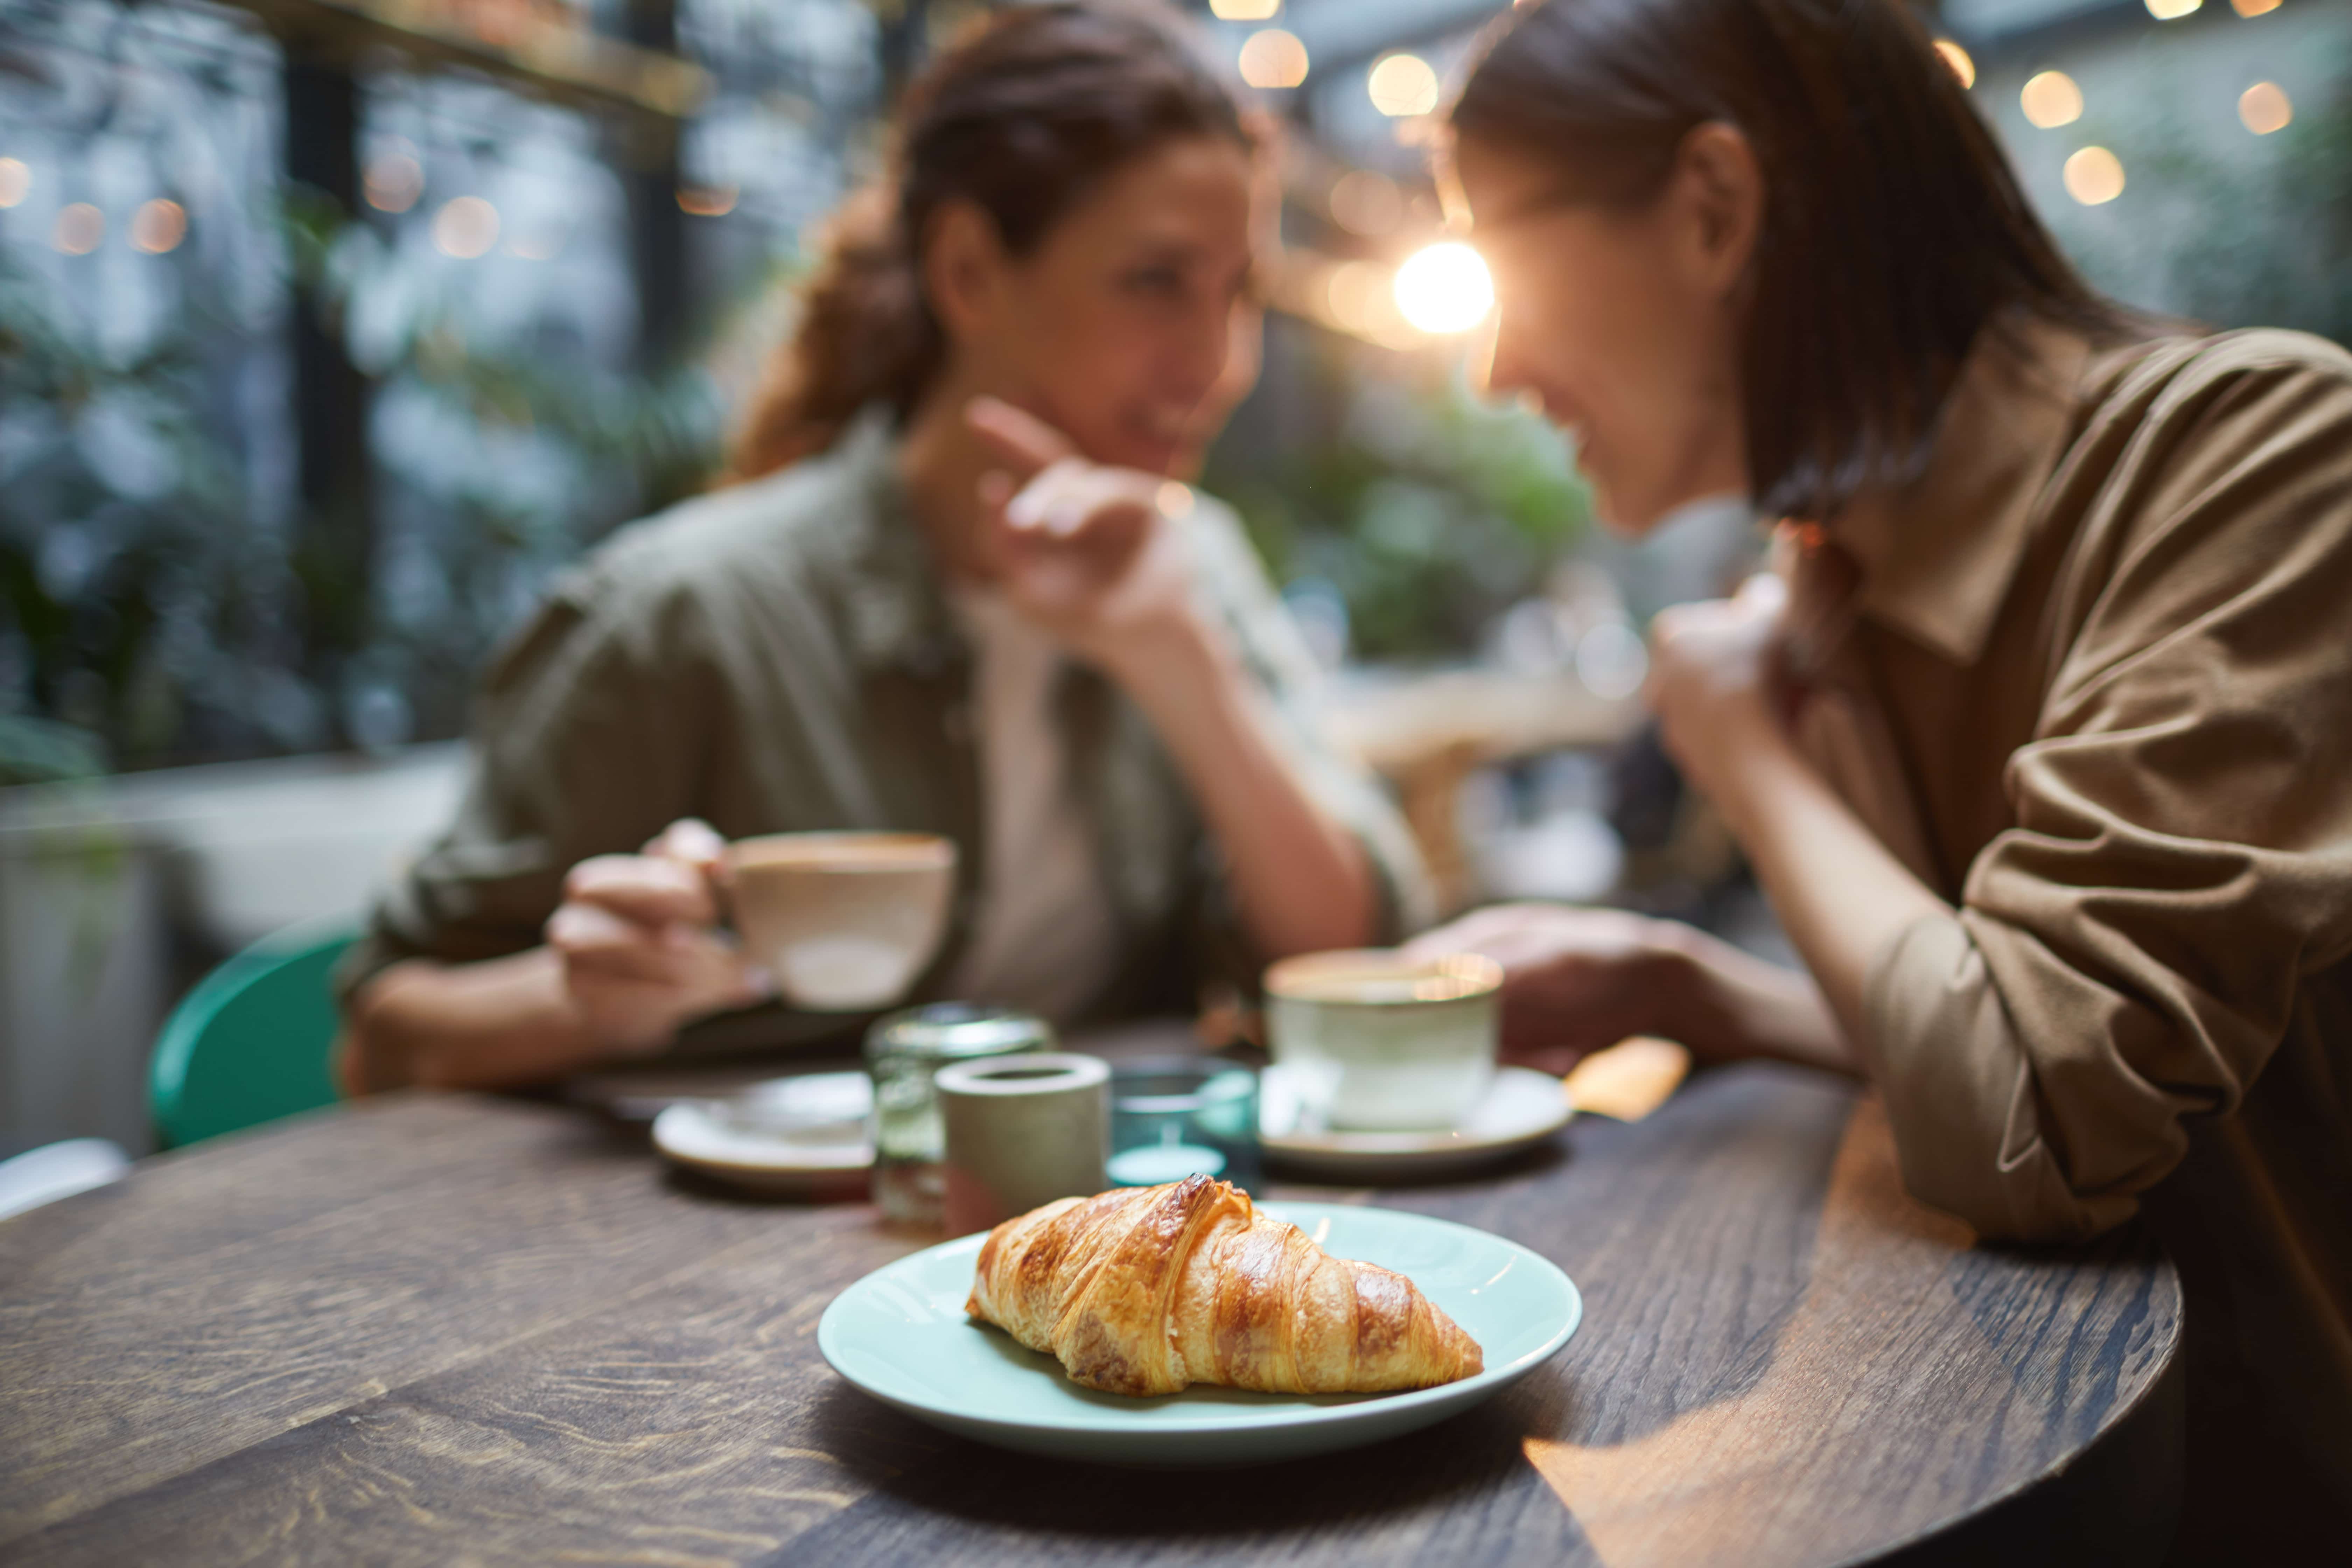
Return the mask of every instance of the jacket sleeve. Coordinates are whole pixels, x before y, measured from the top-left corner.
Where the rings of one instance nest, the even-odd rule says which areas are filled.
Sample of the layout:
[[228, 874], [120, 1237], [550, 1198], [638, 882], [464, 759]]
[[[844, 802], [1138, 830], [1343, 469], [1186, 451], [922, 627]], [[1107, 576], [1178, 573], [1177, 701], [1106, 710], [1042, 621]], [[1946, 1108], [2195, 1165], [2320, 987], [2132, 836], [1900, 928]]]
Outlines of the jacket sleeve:
[[2242, 369], [2184, 390], [2133, 436], [2145, 461], [2110, 480], [2111, 504], [2130, 510], [2059, 585], [2050, 681], [2033, 740], [2011, 756], [2005, 780], [2015, 820], [1971, 864], [1957, 913], [1918, 921], [1888, 940], [1868, 978], [1864, 1046], [1894, 1120], [1906, 1185], [1993, 1238], [2081, 1238], [2122, 1222], [2186, 1152], [2189, 1119], [2229, 1114], [2286, 1033], [2303, 979], [2352, 952], [2352, 383], [2308, 363]]
[[1397, 942], [1427, 925], [1434, 915], [1434, 897], [1420, 851], [1387, 789], [1360, 760], [1349, 754], [1328, 734], [1321, 714], [1321, 675], [1297, 626], [1276, 595], [1236, 518], [1222, 505], [1203, 496], [1192, 519], [1198, 584], [1212, 610], [1227, 628], [1249, 674], [1268, 698], [1280, 736], [1318, 804], [1355, 837], [1366, 853], [1380, 895], [1379, 942]]
[[677, 816], [694, 814], [701, 797], [711, 684], [694, 663], [675, 652], [674, 616], [657, 606], [638, 605], [583, 567], [568, 576], [491, 664], [477, 707], [463, 796], [453, 824], [393, 878], [373, 911], [365, 932], [338, 969], [335, 986], [341, 1000], [384, 966], [415, 956], [460, 963], [501, 956], [536, 946], [571, 866], [594, 854], [635, 851]]

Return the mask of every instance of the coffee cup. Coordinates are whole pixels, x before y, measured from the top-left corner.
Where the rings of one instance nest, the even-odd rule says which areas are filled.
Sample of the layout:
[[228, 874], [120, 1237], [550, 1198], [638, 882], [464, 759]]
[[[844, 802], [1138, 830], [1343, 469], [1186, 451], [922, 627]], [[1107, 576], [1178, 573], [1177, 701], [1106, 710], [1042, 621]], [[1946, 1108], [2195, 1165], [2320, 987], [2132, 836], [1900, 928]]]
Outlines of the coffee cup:
[[1305, 1125], [1340, 1131], [1434, 1131], [1458, 1126], [1481, 1100], [1492, 1082], [1497, 1049], [1501, 967], [1491, 959], [1469, 953], [1411, 960], [1391, 950], [1356, 950], [1302, 955], [1273, 964], [1265, 974], [1269, 1045], [1273, 1058], [1299, 1101]]
[[765, 836], [739, 840], [727, 847], [724, 864], [734, 923], [749, 962], [767, 969], [784, 1000], [805, 1010], [863, 1013], [898, 1002], [934, 955], [944, 933], [954, 882], [956, 847], [938, 835], [896, 832], [819, 832]]

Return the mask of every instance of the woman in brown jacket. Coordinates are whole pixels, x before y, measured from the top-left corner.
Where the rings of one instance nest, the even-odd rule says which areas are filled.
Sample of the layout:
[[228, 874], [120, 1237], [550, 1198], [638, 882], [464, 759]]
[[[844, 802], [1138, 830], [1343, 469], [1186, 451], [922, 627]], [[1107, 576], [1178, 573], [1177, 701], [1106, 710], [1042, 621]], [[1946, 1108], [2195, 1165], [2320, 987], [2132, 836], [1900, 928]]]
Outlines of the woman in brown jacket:
[[1425, 941], [1486, 950], [1507, 963], [1510, 1039], [1559, 1060], [1638, 1031], [1678, 1036], [1706, 1059], [1777, 1056], [1867, 1077], [1887, 1104], [1907, 1185], [1992, 1240], [2069, 1241], [2145, 1214], [2179, 1261], [2189, 1293], [2191, 1485], [2183, 1550], [2264, 1561], [2263, 1542], [2352, 1504], [2352, 356], [2323, 341], [2277, 331], [2213, 334], [2133, 317], [2083, 285], [2034, 217], [1994, 142], [1909, 12], [1891, 0], [1553, 0], [1520, 13], [1478, 62], [1452, 112], [1454, 182], [1503, 301], [1492, 374], [1571, 433], [1608, 517], [1633, 534], [1698, 497], [1739, 491], [1782, 524], [1780, 569], [1729, 602], [1685, 606], [1658, 618], [1650, 697], [1670, 750], [1740, 839], [1808, 971], [1778, 971], [1685, 928], [1614, 912], [1522, 907], [1481, 911]]

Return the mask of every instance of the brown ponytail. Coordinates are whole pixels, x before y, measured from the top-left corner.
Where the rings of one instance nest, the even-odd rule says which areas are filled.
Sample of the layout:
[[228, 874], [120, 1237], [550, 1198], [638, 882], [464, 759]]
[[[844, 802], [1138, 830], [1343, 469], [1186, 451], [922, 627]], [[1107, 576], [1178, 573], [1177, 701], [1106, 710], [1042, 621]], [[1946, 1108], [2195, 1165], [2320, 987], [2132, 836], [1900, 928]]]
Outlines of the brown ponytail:
[[799, 325], [771, 363], [730, 455], [730, 479], [753, 479], [828, 448], [862, 408], [881, 402], [904, 419], [937, 374], [946, 346], [921, 289], [919, 247], [936, 212], [951, 201], [971, 201], [989, 214], [1013, 255], [1030, 254], [1055, 222], [1116, 168], [1168, 140], [1207, 135], [1255, 144], [1237, 99], [1156, 6], [1065, 1], [997, 13], [931, 65], [909, 86], [899, 110], [897, 145], [887, 174], [837, 211], [816, 268], [801, 287]]

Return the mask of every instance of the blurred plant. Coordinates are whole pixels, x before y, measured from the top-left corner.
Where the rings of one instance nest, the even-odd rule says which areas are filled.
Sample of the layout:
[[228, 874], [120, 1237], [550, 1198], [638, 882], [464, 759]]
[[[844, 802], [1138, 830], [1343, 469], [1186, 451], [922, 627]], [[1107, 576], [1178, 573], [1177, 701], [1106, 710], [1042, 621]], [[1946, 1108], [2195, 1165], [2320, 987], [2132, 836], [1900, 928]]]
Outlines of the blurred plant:
[[2221, 153], [2183, 127], [2176, 91], [2148, 90], [2136, 98], [2137, 111], [2095, 129], [2124, 158], [2132, 181], [2125, 199], [2104, 208], [2065, 205], [2048, 215], [2053, 230], [2094, 282], [2126, 300], [2221, 328], [2260, 325], [2296, 328], [2352, 344], [2352, 42], [2339, 44], [2326, 90], [2298, 109], [2292, 123], [2249, 148]]
[[[1540, 588], [1551, 564], [1589, 521], [1590, 500], [1559, 438], [1536, 416], [1476, 398], [1454, 367], [1411, 366], [1400, 360], [1361, 378], [1335, 363], [1322, 393], [1345, 410], [1334, 439], [1255, 468], [1215, 452], [1203, 483], [1240, 510], [1277, 583], [1319, 578], [1332, 584], [1347, 605], [1353, 654], [1371, 659], [1427, 659], [1467, 656], [1500, 611]], [[1375, 352], [1333, 342], [1343, 353]]]

